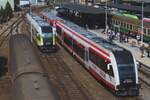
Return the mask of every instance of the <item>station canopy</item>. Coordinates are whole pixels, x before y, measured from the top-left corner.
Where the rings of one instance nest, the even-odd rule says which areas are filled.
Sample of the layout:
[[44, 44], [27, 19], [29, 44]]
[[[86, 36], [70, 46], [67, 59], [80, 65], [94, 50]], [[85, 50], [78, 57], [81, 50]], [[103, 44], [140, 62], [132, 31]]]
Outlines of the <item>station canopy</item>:
[[105, 14], [105, 9], [103, 8], [95, 8], [91, 6], [84, 5], [80, 4], [72, 4], [74, 3], [70, 4], [71, 3], [67, 4], [61, 4], [60, 7], [65, 9], [70, 10], [84, 14]]
[[[142, 12], [142, 6], [135, 6], [131, 5], [133, 6], [129, 5], [117, 4], [109, 4], [106, 6], [113, 8], [118, 8], [119, 9], [131, 11]], [[144, 12], [149, 13], [150, 13], [150, 7], [144, 7]], [[101, 6], [105, 6], [105, 4], [98, 4]]]

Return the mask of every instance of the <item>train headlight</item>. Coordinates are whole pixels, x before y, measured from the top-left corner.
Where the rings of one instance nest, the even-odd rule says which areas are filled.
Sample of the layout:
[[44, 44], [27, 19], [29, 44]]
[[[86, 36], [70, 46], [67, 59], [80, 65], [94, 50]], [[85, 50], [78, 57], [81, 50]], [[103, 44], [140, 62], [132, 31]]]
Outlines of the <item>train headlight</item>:
[[122, 82], [125, 83], [132, 83], [133, 82], [132, 79], [126, 79]]
[[45, 34], [41, 34], [42, 37], [45, 37]]

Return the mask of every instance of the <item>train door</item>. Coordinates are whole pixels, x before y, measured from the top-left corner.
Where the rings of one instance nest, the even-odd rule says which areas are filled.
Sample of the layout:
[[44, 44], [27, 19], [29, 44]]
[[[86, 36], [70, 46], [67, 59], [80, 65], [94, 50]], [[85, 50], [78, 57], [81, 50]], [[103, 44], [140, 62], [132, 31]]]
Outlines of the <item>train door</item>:
[[84, 59], [85, 65], [88, 69], [89, 67], [89, 62], [88, 64], [89, 58], [89, 47], [85, 47], [85, 57], [84, 55], [85, 58]]
[[62, 28], [61, 34], [62, 32], [62, 34], [61, 38], [62, 36], [61, 40], [62, 38], [62, 43], [64, 46], [64, 36], [65, 32]]
[[62, 44], [63, 40], [62, 41], [63, 37], [63, 31], [60, 27], [56, 25], [56, 36], [58, 40], [59, 43]]

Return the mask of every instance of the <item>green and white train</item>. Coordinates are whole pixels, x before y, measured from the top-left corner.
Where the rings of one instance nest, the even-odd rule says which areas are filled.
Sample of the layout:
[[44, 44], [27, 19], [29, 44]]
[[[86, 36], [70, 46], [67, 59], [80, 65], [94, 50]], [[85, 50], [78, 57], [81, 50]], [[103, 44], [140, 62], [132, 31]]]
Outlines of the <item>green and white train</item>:
[[[136, 37], [137, 34], [140, 35], [142, 34], [142, 20], [137, 17], [136, 15], [128, 14], [113, 13], [111, 19], [110, 26], [114, 31], [118, 32], [118, 31], [122, 33], [129, 33], [130, 31], [131, 35], [131, 36]], [[143, 22], [143, 41], [149, 43], [150, 41], [150, 19], [145, 19], [144, 17]]]
[[33, 33], [32, 35], [33, 39], [38, 47], [43, 51], [56, 51], [57, 47], [56, 42], [56, 35], [54, 31], [52, 26], [50, 25], [45, 21], [41, 18], [35, 14], [31, 13], [32, 14], [28, 14], [26, 15], [27, 19], [32, 26], [32, 33]]

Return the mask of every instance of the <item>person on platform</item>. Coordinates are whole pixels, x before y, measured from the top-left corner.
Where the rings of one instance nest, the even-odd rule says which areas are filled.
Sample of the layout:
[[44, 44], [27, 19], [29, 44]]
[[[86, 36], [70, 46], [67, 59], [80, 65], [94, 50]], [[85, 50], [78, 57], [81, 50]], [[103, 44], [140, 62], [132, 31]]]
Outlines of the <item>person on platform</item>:
[[141, 38], [139, 34], [136, 36], [136, 37], [138, 45], [140, 45], [140, 40]]
[[142, 46], [140, 48], [141, 54], [141, 58], [145, 57], [144, 56], [145, 49], [145, 45], [143, 43]]
[[127, 38], [127, 42], [129, 42], [129, 39], [131, 32], [129, 31], [126, 38]]
[[150, 57], [150, 43], [146, 49], [147, 49], [147, 57]]

